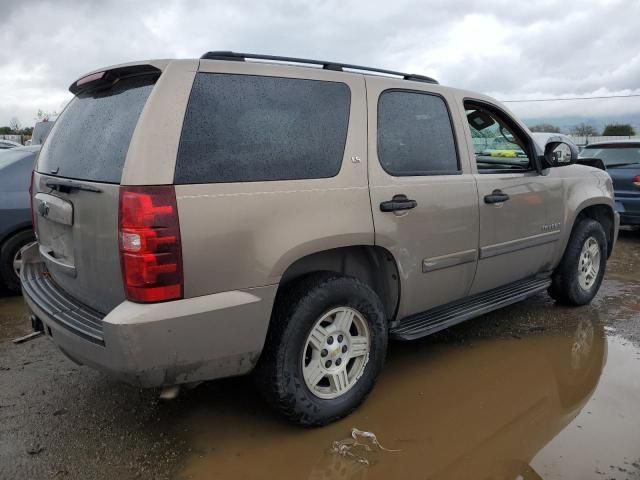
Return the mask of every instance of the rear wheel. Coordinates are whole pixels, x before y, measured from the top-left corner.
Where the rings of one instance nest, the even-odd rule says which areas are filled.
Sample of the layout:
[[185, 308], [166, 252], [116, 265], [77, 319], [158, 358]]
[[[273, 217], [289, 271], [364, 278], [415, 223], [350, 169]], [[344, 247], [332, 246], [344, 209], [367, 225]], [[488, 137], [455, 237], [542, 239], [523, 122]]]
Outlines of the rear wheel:
[[5, 241], [0, 250], [0, 277], [7, 289], [14, 293], [19, 293], [21, 288], [19, 274], [22, 264], [21, 249], [35, 240], [32, 230], [26, 230], [15, 234]]
[[356, 279], [328, 273], [310, 276], [287, 288], [277, 299], [268, 336], [257, 372], [260, 387], [267, 401], [291, 421], [308, 426], [323, 425], [347, 415], [359, 405], [371, 390], [384, 362], [387, 344], [387, 326], [381, 301], [369, 287]]
[[553, 281], [549, 292], [553, 298], [560, 302], [578, 306], [589, 303], [597, 293], [605, 273], [607, 245], [606, 236], [602, 225], [597, 221], [590, 219], [583, 219], [575, 226], [561, 262], [553, 276]]

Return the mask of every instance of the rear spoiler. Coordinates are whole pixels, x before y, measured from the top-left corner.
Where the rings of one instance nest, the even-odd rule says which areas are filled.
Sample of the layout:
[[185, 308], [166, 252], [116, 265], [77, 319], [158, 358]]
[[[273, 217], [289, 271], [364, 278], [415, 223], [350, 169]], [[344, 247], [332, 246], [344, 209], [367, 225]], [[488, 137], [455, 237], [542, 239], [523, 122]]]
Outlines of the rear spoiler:
[[84, 76], [76, 81], [69, 87], [69, 91], [75, 95], [86, 92], [105, 89], [110, 87], [120, 79], [133, 76], [154, 74], [159, 75], [162, 71], [153, 65], [145, 64], [139, 64], [135, 65], [129, 65], [92, 73]]

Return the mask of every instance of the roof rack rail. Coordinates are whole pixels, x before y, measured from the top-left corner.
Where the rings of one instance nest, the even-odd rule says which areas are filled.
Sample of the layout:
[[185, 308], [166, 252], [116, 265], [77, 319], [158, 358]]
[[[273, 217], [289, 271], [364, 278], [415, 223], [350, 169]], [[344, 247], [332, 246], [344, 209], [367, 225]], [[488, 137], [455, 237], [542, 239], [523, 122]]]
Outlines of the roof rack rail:
[[321, 65], [323, 69], [337, 71], [352, 70], [366, 72], [373, 72], [388, 75], [401, 77], [406, 80], [417, 81], [434, 84], [438, 84], [438, 81], [430, 77], [416, 74], [412, 74], [389, 70], [356, 65], [310, 59], [246, 53], [241, 53], [229, 51], [211, 51], [202, 55], [200, 59], [234, 61], [244, 61], [248, 59], [264, 60], [276, 62], [291, 63], [297, 63], [311, 65]]

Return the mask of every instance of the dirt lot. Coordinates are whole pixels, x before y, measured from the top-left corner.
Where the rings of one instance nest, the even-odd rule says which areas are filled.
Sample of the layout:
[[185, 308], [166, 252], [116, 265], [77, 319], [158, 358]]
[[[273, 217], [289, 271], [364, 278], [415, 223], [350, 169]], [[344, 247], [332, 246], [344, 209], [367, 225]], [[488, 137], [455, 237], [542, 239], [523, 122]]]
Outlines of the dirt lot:
[[[308, 430], [293, 427], [277, 419], [256, 396], [249, 377], [205, 384], [168, 403], [159, 403], [155, 392], [139, 390], [118, 383], [101, 374], [72, 363], [45, 338], [14, 346], [11, 339], [30, 331], [21, 297], [0, 296], [0, 478], [71, 478], [76, 479], [149, 478], [213, 478], [370, 479], [407, 478], [640, 479], [640, 232], [622, 232], [601, 291], [591, 306], [575, 309], [557, 306], [544, 294], [420, 341], [392, 345], [384, 373], [369, 400], [352, 416], [324, 429]], [[368, 448], [347, 442], [354, 427], [375, 433], [384, 450], [367, 441]]]

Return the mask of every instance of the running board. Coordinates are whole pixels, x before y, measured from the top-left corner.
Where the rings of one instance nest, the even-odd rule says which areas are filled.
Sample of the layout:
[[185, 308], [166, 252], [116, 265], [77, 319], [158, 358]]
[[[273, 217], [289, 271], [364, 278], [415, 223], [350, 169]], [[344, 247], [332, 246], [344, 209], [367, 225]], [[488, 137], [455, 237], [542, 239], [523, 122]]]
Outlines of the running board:
[[534, 278], [520, 281], [469, 297], [404, 318], [390, 332], [391, 338], [403, 340], [411, 340], [426, 336], [464, 321], [517, 302], [547, 289], [551, 283], [550, 278]]

